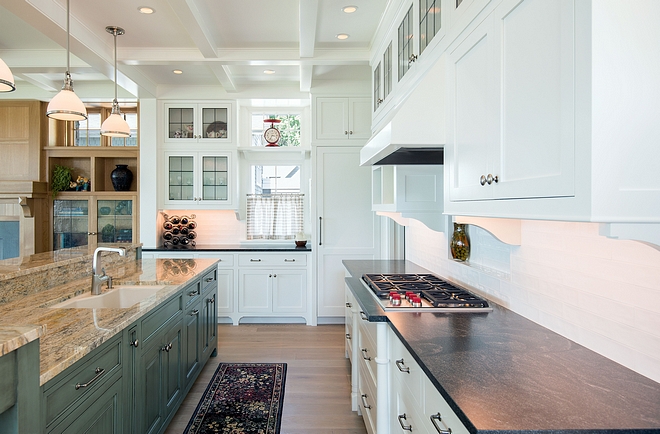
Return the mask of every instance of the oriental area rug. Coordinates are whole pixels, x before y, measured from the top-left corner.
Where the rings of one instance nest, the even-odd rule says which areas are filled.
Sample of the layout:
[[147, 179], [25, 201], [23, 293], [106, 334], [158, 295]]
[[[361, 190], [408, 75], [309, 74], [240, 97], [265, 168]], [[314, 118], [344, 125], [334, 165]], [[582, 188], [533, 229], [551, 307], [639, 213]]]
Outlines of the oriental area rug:
[[276, 434], [280, 432], [287, 363], [220, 363], [183, 434], [229, 433], [234, 434]]

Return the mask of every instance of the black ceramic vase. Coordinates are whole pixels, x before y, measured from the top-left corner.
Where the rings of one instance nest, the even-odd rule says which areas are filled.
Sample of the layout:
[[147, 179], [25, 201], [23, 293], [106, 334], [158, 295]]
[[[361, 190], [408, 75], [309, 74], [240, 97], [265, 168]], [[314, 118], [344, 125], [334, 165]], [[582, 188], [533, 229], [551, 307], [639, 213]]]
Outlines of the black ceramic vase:
[[127, 165], [117, 164], [115, 169], [111, 173], [111, 180], [115, 191], [129, 191], [133, 178], [133, 173], [128, 169]]

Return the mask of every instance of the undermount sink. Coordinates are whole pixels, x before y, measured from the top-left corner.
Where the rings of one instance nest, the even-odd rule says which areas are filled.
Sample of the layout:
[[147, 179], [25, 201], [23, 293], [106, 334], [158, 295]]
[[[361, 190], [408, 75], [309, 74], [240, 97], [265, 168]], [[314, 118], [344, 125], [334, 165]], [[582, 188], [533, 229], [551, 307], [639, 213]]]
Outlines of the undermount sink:
[[70, 299], [64, 302], [51, 306], [53, 308], [128, 308], [143, 301], [149, 297], [155, 294], [166, 285], [118, 285], [111, 290], [100, 295], [93, 295], [89, 292]]

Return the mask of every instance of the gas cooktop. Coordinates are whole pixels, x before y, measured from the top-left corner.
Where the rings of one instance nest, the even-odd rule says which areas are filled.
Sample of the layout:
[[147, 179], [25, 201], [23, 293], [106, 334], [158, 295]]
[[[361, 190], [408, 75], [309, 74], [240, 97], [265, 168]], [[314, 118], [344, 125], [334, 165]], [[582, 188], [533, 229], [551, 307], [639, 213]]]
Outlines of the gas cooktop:
[[364, 274], [361, 278], [385, 311], [394, 311], [455, 312], [488, 312], [492, 310], [487, 301], [464, 289], [456, 286], [432, 274]]

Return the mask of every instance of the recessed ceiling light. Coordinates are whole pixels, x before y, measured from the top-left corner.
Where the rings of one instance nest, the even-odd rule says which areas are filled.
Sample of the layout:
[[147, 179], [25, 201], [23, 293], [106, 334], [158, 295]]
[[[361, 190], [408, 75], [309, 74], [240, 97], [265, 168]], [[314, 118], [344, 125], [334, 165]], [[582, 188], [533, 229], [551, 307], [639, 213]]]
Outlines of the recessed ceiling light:
[[266, 69], [262, 72], [265, 74], [274, 74], [275, 72], [274, 70], [270, 69]]
[[341, 33], [336, 35], [336, 38], [340, 40], [345, 40], [349, 38], [349, 35], [347, 34]]
[[358, 8], [357, 6], [349, 5], [351, 6], [346, 6], [342, 8], [342, 11], [345, 13], [350, 14], [355, 12]]
[[183, 71], [178, 69], [176, 69], [172, 71], [173, 73], [178, 75], [183, 74]]
[[140, 6], [139, 8], [138, 6], [138, 11], [143, 14], [152, 14], [156, 11], [153, 8], [145, 6]]

